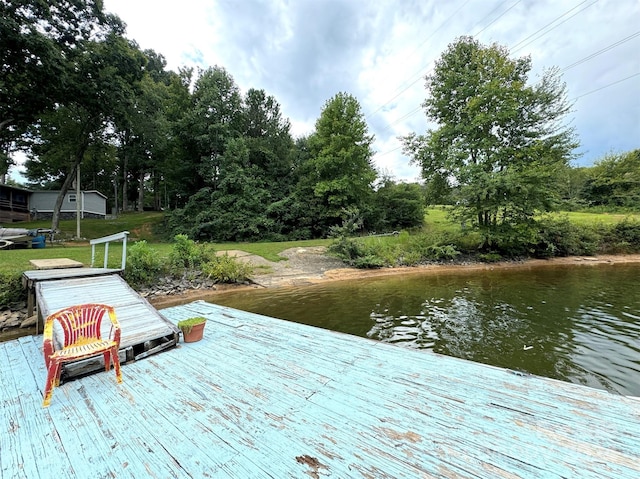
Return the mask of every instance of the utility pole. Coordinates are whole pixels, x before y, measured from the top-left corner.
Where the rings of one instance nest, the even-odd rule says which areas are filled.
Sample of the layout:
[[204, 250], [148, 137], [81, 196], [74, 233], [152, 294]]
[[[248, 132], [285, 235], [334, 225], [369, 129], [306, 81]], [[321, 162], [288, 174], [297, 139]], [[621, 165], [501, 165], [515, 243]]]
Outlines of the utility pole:
[[80, 239], [81, 230], [80, 229], [80, 214], [81, 208], [80, 204], [81, 198], [80, 175], [80, 165], [78, 164], [76, 171], [77, 174], [76, 179], [76, 209], [77, 235], [77, 239]]

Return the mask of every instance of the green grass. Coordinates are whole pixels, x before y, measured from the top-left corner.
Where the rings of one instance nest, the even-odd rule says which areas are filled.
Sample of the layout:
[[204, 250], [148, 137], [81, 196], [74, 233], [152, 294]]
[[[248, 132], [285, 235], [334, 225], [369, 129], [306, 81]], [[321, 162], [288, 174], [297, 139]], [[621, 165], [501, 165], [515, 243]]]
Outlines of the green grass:
[[[86, 219], [81, 221], [81, 235], [85, 238], [92, 239], [124, 231], [130, 231], [130, 241], [145, 240], [163, 257], [168, 257], [172, 245], [158, 234], [164, 215], [160, 212], [143, 212], [141, 213], [128, 213], [110, 220]], [[28, 260], [51, 258], [69, 258], [81, 262], [88, 267], [91, 263], [91, 247], [86, 243], [68, 239], [56, 244], [47, 243], [44, 249], [0, 250], [0, 272], [21, 272], [32, 268]], [[283, 260], [278, 254], [289, 248], [300, 247], [327, 246], [333, 241], [329, 239], [255, 243], [228, 243], [210, 244], [215, 251], [240, 250], [263, 257], [271, 261]], [[571, 222], [578, 224], [593, 224], [600, 223], [608, 225], [614, 224], [628, 218], [640, 220], [640, 214], [627, 214], [571, 212], [566, 214]], [[425, 230], [431, 233], [459, 230], [460, 226], [447, 218], [447, 207], [432, 207], [427, 210], [425, 218]], [[110, 243], [108, 267], [119, 267], [121, 259], [122, 247], [120, 242]], [[72, 238], [76, 234], [76, 220], [65, 220], [60, 223], [61, 238]], [[30, 229], [50, 227], [50, 223], [40, 221], [25, 223], [15, 223], [10, 226]], [[104, 246], [100, 245], [96, 247], [96, 267], [103, 264]], [[374, 238], [376, 242], [393, 244], [399, 240], [396, 236]]]
[[[81, 219], [80, 226], [80, 238], [92, 239], [106, 236], [123, 231], [129, 231], [131, 240], [146, 240], [151, 243], [160, 241], [156, 231], [161, 225], [163, 221], [163, 212], [133, 212], [120, 215], [114, 219]], [[77, 223], [75, 219], [60, 221], [58, 238], [67, 241], [75, 241], [77, 230]], [[36, 221], [7, 224], [2, 226], [31, 229], [42, 228], [51, 228], [51, 220]]]
[[569, 212], [567, 213], [559, 213], [558, 216], [561, 214], [566, 214], [571, 222], [578, 225], [591, 225], [595, 224], [614, 225], [626, 219], [640, 221], [640, 213], [625, 214], [613, 213], [601, 213], [579, 212]]
[[450, 208], [447, 206], [436, 206], [434, 207], [427, 208], [425, 216], [425, 223], [424, 227], [427, 231], [434, 232], [448, 232], [459, 231], [460, 225], [451, 221], [451, 220], [448, 216]]

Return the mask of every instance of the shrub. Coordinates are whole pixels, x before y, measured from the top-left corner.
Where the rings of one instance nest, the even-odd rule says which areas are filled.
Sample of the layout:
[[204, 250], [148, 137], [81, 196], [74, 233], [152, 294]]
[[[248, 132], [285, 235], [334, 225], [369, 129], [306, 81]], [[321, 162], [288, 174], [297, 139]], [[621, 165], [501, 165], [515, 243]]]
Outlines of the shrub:
[[149, 285], [154, 282], [157, 278], [165, 269], [163, 261], [156, 250], [149, 246], [145, 240], [135, 242], [128, 251], [127, 262], [127, 266], [124, 273], [124, 277], [128, 283], [135, 287], [139, 287]]
[[452, 260], [461, 254], [455, 247], [454, 245], [449, 244], [443, 245], [439, 245], [435, 244], [427, 248], [427, 257], [437, 260]]
[[384, 266], [388, 263], [380, 254], [382, 248], [378, 245], [377, 247], [366, 243], [361, 239], [349, 238], [342, 236], [328, 246], [328, 251], [342, 260], [349, 265], [359, 268], [376, 268]]
[[209, 278], [219, 283], [239, 283], [247, 281], [250, 277], [252, 273], [252, 267], [226, 254], [220, 256], [216, 256], [201, 266], [202, 272]]
[[597, 252], [601, 237], [598, 226], [594, 226], [576, 225], [572, 223], [566, 217], [558, 219], [546, 218], [539, 222], [538, 238], [537, 242], [533, 243], [530, 248], [531, 255], [541, 258], [559, 256], [584, 255], [592, 255]]
[[26, 290], [22, 288], [21, 276], [21, 272], [0, 272], [0, 305], [9, 305], [9, 304], [21, 301], [25, 301], [27, 297]]
[[189, 269], [193, 270], [209, 260], [209, 253], [208, 253], [205, 245], [196, 243], [196, 242], [188, 238], [188, 236], [183, 234], [179, 234], [174, 237], [174, 241], [169, 257], [171, 266], [174, 268], [183, 269]]
[[614, 225], [607, 233], [603, 234], [602, 247], [603, 251], [611, 253], [634, 253], [640, 251], [640, 221], [626, 219]]
[[493, 263], [502, 260], [502, 256], [499, 254], [494, 252], [490, 252], [488, 253], [483, 253], [478, 255], [477, 257], [479, 261], [487, 263]]

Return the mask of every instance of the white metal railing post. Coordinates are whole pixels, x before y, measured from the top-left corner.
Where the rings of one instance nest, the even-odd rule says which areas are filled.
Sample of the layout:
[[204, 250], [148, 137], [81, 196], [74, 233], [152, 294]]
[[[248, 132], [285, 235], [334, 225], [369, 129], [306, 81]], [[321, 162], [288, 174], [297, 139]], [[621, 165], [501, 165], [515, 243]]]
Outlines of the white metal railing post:
[[124, 270], [126, 266], [126, 254], [127, 240], [129, 232], [124, 230], [123, 232], [100, 238], [89, 240], [92, 247], [92, 251], [91, 266], [93, 267], [95, 259], [95, 245], [105, 243], [104, 267], [106, 270], [108, 262], [108, 254], [109, 242], [113, 241], [122, 240], [123, 242], [123, 247], [121, 269]]
[[124, 232], [123, 243], [122, 258], [121, 269], [124, 270], [126, 266], [126, 254], [127, 242], [128, 232]]

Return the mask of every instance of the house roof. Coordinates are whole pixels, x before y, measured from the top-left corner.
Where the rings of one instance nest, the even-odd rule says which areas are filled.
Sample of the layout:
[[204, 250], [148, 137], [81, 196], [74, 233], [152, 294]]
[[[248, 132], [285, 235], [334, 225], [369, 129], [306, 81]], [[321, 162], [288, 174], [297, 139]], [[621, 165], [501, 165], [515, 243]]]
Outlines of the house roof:
[[[28, 191], [33, 194], [34, 193], [52, 193], [59, 194], [61, 190], [26, 190], [24, 191]], [[82, 193], [94, 193], [104, 198], [105, 199], [107, 199], [107, 196], [97, 190], [81, 190]], [[76, 190], [71, 190], [71, 189], [66, 193], [68, 194], [72, 194], [76, 193]]]

